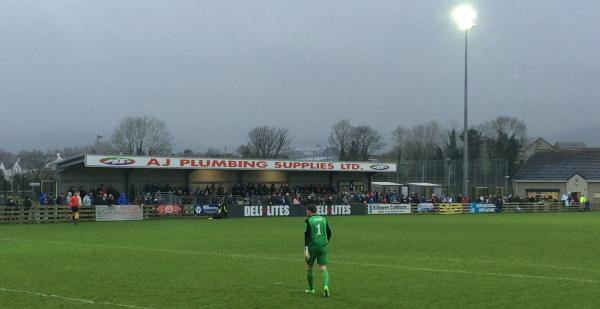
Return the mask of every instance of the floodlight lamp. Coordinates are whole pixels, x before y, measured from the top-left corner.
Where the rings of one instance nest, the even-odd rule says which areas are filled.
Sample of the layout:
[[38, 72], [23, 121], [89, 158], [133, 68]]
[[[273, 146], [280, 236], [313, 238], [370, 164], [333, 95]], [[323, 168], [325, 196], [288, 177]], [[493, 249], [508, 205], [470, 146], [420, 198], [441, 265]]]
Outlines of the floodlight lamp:
[[452, 16], [457, 25], [459, 29], [465, 31], [471, 29], [474, 25], [475, 27], [476, 12], [471, 6], [467, 5], [461, 5], [456, 8], [452, 11]]

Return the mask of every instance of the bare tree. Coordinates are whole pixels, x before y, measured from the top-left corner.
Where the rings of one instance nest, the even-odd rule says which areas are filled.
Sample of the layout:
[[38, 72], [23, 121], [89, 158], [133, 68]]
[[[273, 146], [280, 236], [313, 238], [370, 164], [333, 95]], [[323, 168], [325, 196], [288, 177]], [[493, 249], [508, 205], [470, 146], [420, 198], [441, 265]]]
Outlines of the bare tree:
[[203, 156], [211, 158], [234, 158], [235, 156], [234, 154], [230, 153], [228, 153], [226, 148], [222, 150], [212, 146], [207, 149], [207, 150], [203, 155]]
[[5, 149], [0, 148], [0, 162], [4, 162], [5, 163], [14, 161], [15, 159], [16, 158], [14, 153], [7, 151], [3, 150]]
[[434, 159], [439, 154], [443, 139], [443, 135], [441, 127], [437, 121], [431, 121], [430, 122], [413, 126], [410, 130], [403, 127], [396, 128], [393, 132], [395, 148], [403, 153], [403, 158], [411, 160], [427, 160]]
[[480, 125], [480, 130], [486, 138], [497, 139], [503, 133], [509, 137], [513, 137], [517, 140], [523, 145], [527, 140], [527, 127], [524, 121], [514, 117], [504, 116], [500, 116], [496, 118], [488, 121], [487, 121]]
[[378, 131], [367, 125], [353, 127], [348, 120], [341, 120], [333, 126], [329, 138], [329, 143], [331, 148], [334, 149], [340, 160], [366, 160], [384, 145], [381, 134]]
[[114, 153], [113, 146], [108, 142], [95, 142], [97, 143], [81, 146], [77, 146], [67, 147], [60, 149], [55, 149], [51, 151], [52, 154], [60, 153], [62, 158], [67, 158], [82, 154], [109, 154]]
[[118, 126], [114, 130], [112, 137], [113, 144], [116, 150], [128, 155], [167, 155], [171, 154], [172, 145], [171, 141], [172, 137], [171, 133], [168, 131], [164, 122], [154, 117], [145, 116], [143, 117], [128, 117], [122, 120]]
[[351, 137], [350, 148], [348, 152], [349, 159], [354, 160], [358, 160], [367, 161], [372, 154], [376, 151], [380, 149], [384, 145], [381, 134], [376, 130], [371, 127], [366, 125], [361, 125], [363, 126], [354, 127], [351, 132]]
[[34, 150], [28, 151], [23, 151], [19, 152], [18, 156], [20, 160], [21, 167], [30, 173], [34, 180], [38, 180], [45, 177], [49, 177], [51, 173], [49, 163], [51, 163], [55, 157], [51, 152], [44, 152], [40, 150]]
[[332, 148], [334, 148], [340, 160], [348, 160], [347, 153], [348, 149], [349, 149], [352, 136], [353, 127], [351, 126], [349, 121], [344, 119], [345, 120], [341, 120], [333, 126], [329, 138], [329, 143]]
[[290, 150], [291, 138], [287, 128], [279, 128], [264, 126], [260, 127], [257, 127], [248, 132], [248, 143], [239, 147], [238, 151], [242, 157], [267, 158], [286, 158]]

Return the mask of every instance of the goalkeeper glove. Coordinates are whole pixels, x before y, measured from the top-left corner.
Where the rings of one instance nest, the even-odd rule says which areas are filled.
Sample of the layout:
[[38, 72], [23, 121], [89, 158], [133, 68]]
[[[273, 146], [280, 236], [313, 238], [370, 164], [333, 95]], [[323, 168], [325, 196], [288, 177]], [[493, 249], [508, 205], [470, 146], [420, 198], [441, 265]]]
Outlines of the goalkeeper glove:
[[309, 254], [308, 247], [309, 246], [305, 246], [304, 251], [304, 255], [306, 260], [308, 260], [310, 256]]

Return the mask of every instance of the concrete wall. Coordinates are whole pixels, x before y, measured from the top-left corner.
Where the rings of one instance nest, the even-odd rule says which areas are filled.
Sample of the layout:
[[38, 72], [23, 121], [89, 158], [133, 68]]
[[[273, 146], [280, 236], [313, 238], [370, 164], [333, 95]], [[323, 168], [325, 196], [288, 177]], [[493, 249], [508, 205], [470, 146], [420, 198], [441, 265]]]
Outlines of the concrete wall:
[[290, 185], [292, 188], [297, 185], [303, 186], [304, 185], [309, 185], [313, 184], [314, 185], [318, 184], [323, 185], [329, 185], [330, 181], [330, 172], [295, 172], [291, 173], [289, 177]]
[[234, 184], [239, 182], [240, 176], [240, 172], [236, 171], [230, 171], [208, 170], [195, 170], [190, 172], [189, 179], [190, 185], [203, 188], [207, 185], [213, 184], [216, 186], [221, 183], [224, 187], [229, 188]]
[[269, 183], [279, 184], [288, 183], [289, 181], [290, 173], [282, 171], [243, 171], [241, 181], [243, 183], [264, 183], [271, 184]]
[[588, 182], [588, 190], [589, 196], [587, 196], [590, 201], [591, 201], [593, 210], [597, 210], [600, 211], [600, 182]]

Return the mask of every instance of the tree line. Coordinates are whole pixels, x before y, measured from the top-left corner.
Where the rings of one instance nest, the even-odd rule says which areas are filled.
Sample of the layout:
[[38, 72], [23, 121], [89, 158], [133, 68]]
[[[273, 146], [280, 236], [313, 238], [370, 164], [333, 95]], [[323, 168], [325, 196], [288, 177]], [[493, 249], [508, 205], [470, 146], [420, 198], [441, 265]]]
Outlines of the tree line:
[[[56, 159], [56, 153], [61, 153], [63, 158], [84, 153], [89, 154], [159, 155], [172, 155], [220, 157], [264, 158], [265, 159], [288, 158], [293, 150], [292, 143], [293, 139], [288, 129], [266, 126], [259, 126], [252, 129], [247, 133], [247, 142], [231, 153], [211, 148], [201, 154], [188, 149], [178, 153], [173, 153], [173, 137], [165, 122], [154, 117], [125, 117], [113, 130], [110, 140], [105, 142], [98, 141], [89, 145], [44, 151], [40, 150], [22, 151], [15, 154], [0, 149], [0, 162], [12, 162], [19, 156], [21, 166], [38, 179], [45, 175], [49, 163]], [[349, 120], [340, 120], [331, 127], [328, 138], [329, 150], [334, 152], [338, 160], [364, 161], [374, 158], [396, 161], [407, 160], [425, 160], [462, 159], [462, 144], [464, 132], [455, 128], [446, 128], [436, 121], [425, 122], [408, 127], [399, 126], [393, 131], [388, 152], [381, 152], [386, 143], [383, 136], [377, 129], [365, 124], [353, 125]], [[506, 159], [512, 172], [516, 170], [519, 151], [525, 145], [527, 138], [527, 127], [523, 121], [513, 117], [502, 116], [471, 127], [468, 131], [469, 159]]]

